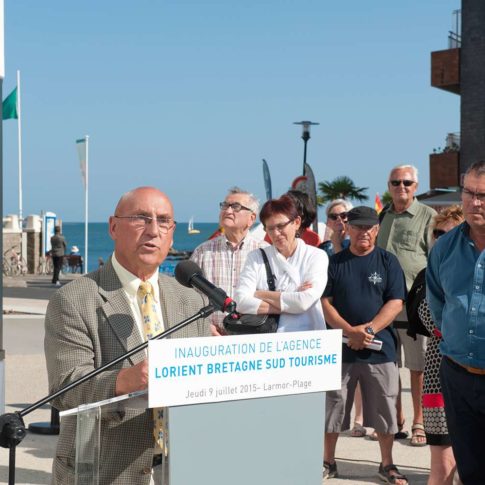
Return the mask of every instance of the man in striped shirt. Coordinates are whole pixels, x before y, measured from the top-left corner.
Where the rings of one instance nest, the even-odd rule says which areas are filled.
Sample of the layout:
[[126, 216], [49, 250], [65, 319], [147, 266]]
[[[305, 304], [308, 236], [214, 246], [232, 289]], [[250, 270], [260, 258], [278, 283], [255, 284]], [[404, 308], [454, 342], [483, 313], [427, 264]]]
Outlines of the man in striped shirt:
[[[248, 231], [255, 221], [260, 204], [254, 195], [237, 187], [230, 189], [224, 201], [220, 203], [220, 209], [219, 222], [224, 234], [214, 239], [204, 242], [196, 248], [191, 256], [191, 260], [198, 264], [204, 272], [206, 278], [218, 287], [222, 288], [232, 298], [248, 253], [255, 249], [267, 246], [265, 242], [255, 238]], [[225, 334], [223, 326], [224, 313], [216, 312], [211, 315], [211, 331], [213, 335], [221, 335]]]

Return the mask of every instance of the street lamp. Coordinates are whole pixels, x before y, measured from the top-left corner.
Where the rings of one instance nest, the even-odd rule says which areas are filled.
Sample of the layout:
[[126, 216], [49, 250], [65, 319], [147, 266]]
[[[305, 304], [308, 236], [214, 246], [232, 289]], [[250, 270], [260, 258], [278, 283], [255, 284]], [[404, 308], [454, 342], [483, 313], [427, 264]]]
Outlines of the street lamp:
[[299, 122], [295, 122], [292, 124], [301, 125], [302, 125], [302, 134], [301, 138], [303, 139], [304, 143], [304, 147], [303, 168], [303, 176], [305, 173], [305, 168], [307, 152], [307, 143], [310, 138], [310, 126], [313, 125], [318, 125], [320, 124], [316, 122], [306, 121], [301, 121]]

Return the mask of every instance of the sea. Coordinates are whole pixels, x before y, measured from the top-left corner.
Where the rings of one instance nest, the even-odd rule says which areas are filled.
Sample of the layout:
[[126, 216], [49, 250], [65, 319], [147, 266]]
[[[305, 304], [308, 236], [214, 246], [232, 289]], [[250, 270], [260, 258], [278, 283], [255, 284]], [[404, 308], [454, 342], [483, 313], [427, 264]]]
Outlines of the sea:
[[[88, 272], [97, 269], [99, 264], [99, 257], [105, 262], [113, 252], [114, 246], [108, 230], [108, 223], [88, 223]], [[200, 244], [208, 239], [218, 229], [218, 223], [197, 223], [193, 227], [201, 232], [197, 234], [188, 234], [188, 223], [177, 223], [176, 229], [174, 235], [174, 241], [173, 248], [179, 251], [192, 251]], [[68, 253], [73, 245], [78, 246], [81, 255], [84, 259], [85, 247], [85, 223], [63, 222], [62, 227], [62, 231], [67, 243]], [[169, 257], [165, 261], [160, 268], [161, 272], [172, 274], [179, 259]]]

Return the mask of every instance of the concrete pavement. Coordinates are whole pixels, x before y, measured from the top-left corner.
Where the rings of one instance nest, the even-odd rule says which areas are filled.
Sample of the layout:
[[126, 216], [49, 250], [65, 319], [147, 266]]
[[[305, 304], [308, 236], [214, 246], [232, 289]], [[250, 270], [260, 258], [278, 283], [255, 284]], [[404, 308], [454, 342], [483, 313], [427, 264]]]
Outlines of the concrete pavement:
[[[47, 301], [33, 298], [22, 298], [4, 297], [4, 310], [25, 311], [30, 315], [9, 314], [4, 316], [4, 345], [6, 352], [6, 412], [17, 411], [43, 398], [48, 393], [43, 346], [44, 333], [43, 322]], [[377, 476], [380, 455], [378, 443], [365, 438], [354, 438], [345, 432], [338, 441], [336, 456], [340, 478], [323, 482], [332, 485], [382, 483]], [[57, 438], [53, 436], [36, 435], [29, 432], [17, 449], [16, 484], [50, 484], [50, 472]], [[410, 484], [424, 485], [427, 481], [430, 459], [429, 447], [416, 448], [409, 445], [409, 440], [394, 442], [394, 461], [402, 473], [407, 475]], [[410, 430], [412, 419], [412, 406], [410, 393], [409, 372], [405, 370], [401, 372], [403, 388], [403, 403], [406, 420], [406, 429]], [[25, 417], [26, 425], [35, 422], [48, 422], [50, 418], [50, 407], [46, 405]], [[7, 483], [8, 473], [8, 450], [0, 448], [0, 483]]]

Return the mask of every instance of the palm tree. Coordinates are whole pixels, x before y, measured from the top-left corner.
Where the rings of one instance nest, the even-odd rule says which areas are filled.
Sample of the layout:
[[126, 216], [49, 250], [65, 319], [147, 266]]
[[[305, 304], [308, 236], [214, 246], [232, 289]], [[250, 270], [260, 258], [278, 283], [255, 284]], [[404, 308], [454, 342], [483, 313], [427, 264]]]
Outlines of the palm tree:
[[391, 203], [392, 202], [392, 198], [390, 193], [388, 192], [390, 191], [385, 191], [387, 192], [384, 192], [381, 199], [383, 204], [386, 205]]
[[368, 196], [364, 193], [369, 187], [364, 187], [360, 188], [355, 186], [354, 182], [348, 176], [341, 176], [336, 178], [331, 182], [327, 181], [321, 182], [318, 184], [321, 195], [318, 196], [317, 201], [320, 206], [325, 204], [330, 201], [337, 199], [344, 199], [349, 200], [351, 199], [360, 201], [360, 202], [368, 200]]

